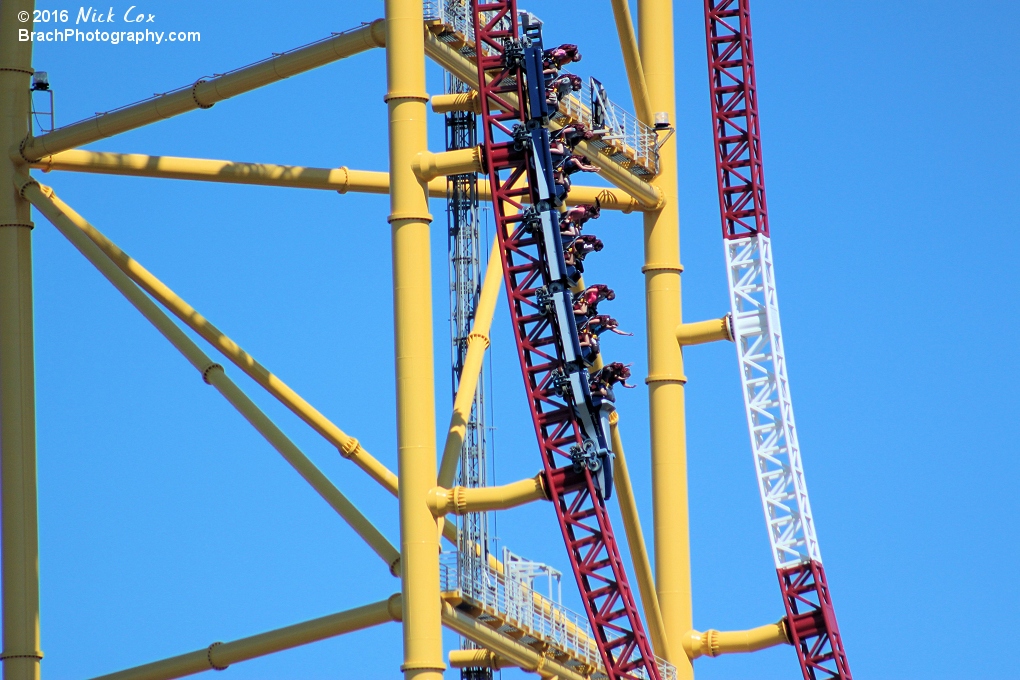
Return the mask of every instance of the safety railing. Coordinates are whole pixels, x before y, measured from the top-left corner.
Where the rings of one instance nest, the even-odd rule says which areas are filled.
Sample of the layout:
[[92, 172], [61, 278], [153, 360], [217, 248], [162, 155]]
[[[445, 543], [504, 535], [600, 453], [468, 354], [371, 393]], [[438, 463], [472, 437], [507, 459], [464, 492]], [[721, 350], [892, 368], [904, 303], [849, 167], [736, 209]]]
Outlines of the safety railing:
[[[534, 590], [527, 584], [505, 576], [489, 566], [485, 557], [475, 557], [461, 553], [447, 552], [442, 555], [440, 565], [441, 590], [445, 593], [457, 593], [462, 600], [507, 624], [511, 625], [526, 635], [572, 657], [574, 661], [595, 669], [591, 676], [593, 680], [606, 680], [597, 646], [586, 617], [572, 611]], [[662, 680], [676, 680], [676, 670], [670, 663], [656, 658]], [[642, 668], [636, 672], [637, 677], [646, 678]]]
[[450, 28], [453, 34], [460, 34], [466, 41], [471, 43], [475, 42], [470, 0], [424, 0], [424, 16], [426, 23], [442, 24]]
[[[553, 116], [554, 121], [562, 125], [578, 121], [598, 134], [589, 143], [612, 160], [642, 178], [649, 179], [658, 173], [658, 136], [654, 129], [638, 120], [635, 115], [609, 99], [601, 88], [590, 85], [578, 93], [567, 97], [560, 101], [558, 113]], [[560, 73], [568, 73], [565, 69]]]

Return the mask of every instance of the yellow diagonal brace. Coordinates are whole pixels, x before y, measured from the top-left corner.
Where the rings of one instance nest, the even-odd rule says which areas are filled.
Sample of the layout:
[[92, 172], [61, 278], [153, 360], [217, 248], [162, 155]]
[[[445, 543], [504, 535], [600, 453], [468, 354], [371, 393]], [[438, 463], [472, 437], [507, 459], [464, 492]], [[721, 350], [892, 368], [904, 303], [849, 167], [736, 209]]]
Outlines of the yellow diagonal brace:
[[390, 622], [400, 620], [400, 595], [396, 594], [386, 600], [259, 634], [225, 643], [214, 643], [207, 648], [98, 677], [92, 680], [170, 680], [210, 670], [223, 670], [232, 664]]
[[226, 357], [338, 449], [343, 456], [350, 459], [395, 496], [397, 492], [397, 476], [364, 449], [357, 440], [349, 436], [295, 392], [285, 383], [263, 366], [135, 260], [127, 254], [92, 225], [85, 222], [80, 228], [105, 254], [122, 271], [189, 327], [215, 347]]
[[[194, 331], [218, 349], [239, 368], [319, 433], [339, 450], [342, 456], [351, 460], [394, 496], [399, 492], [397, 476], [361, 446], [358, 440], [348, 435], [296, 393], [285, 383], [258, 362], [171, 290], [161, 281], [123, 251], [92, 225], [85, 222], [88, 227], [84, 232], [123, 272]], [[453, 544], [457, 545], [457, 529], [454, 523], [447, 519], [443, 520], [443, 537]]]
[[27, 138], [21, 147], [21, 155], [25, 161], [31, 162], [52, 154], [77, 147], [167, 118], [200, 108], [209, 108], [217, 102], [370, 49], [384, 46], [383, 23], [381, 19], [358, 28], [207, 80], [199, 80], [193, 85], [72, 124], [40, 136]]
[[650, 126], [654, 123], [647, 86], [629, 6], [628, 0], [612, 0], [613, 11], [635, 110], [638, 120]]
[[485, 352], [489, 345], [489, 333], [503, 278], [502, 263], [498, 240], [494, 239], [470, 334], [467, 340], [467, 349], [452, 413], [447, 437], [442, 456], [438, 477], [438, 486], [449, 488], [453, 482], [466, 431], [467, 424], [474, 401]]
[[617, 411], [610, 415], [611, 447], [615, 455], [614, 464], [614, 481], [636, 578], [654, 651], [656, 655], [662, 658], [669, 658], [668, 641], [665, 635], [661, 612], [636, 503], [630, 478], [618, 425], [619, 416]]
[[214, 362], [149, 298], [103, 252], [84, 232], [95, 229], [82, 217], [53, 194], [52, 190], [27, 177], [20, 177], [18, 187], [23, 197], [32, 203], [187, 359], [202, 375], [204, 380], [215, 387], [298, 472], [383, 560], [393, 570], [399, 562], [399, 552], [314, 464], [226, 375], [222, 367]]

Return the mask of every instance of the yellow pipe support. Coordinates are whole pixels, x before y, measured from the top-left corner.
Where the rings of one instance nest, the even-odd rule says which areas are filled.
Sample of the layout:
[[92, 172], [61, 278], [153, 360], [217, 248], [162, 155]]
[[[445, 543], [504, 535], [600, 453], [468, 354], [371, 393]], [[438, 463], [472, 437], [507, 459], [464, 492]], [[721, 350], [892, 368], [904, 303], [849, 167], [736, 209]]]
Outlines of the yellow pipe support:
[[716, 657], [723, 654], [748, 653], [784, 644], [791, 644], [789, 636], [785, 617], [778, 622], [748, 630], [723, 632], [716, 630], [709, 630], [703, 633], [692, 629], [684, 635], [683, 644], [686, 653], [691, 660], [704, 656]]
[[184, 323], [216, 348], [239, 368], [339, 450], [342, 456], [351, 460], [395, 496], [398, 483], [395, 474], [365, 450], [355, 438], [349, 436], [296, 393], [285, 383], [263, 366], [140, 264], [87, 221], [77, 225], [123, 272]]
[[612, 0], [612, 7], [634, 105], [636, 117], [642, 122], [650, 126], [654, 125], [653, 113], [651, 109], [649, 96], [637, 40], [634, 29], [628, 0]]
[[30, 165], [46, 172], [53, 170], [89, 172], [89, 173], [148, 177], [327, 190], [332, 190], [342, 194], [349, 192], [383, 194], [389, 193], [389, 176], [384, 172], [352, 170], [346, 167], [324, 168], [241, 162], [234, 161], [89, 151], [74, 149], [42, 158]]
[[504, 668], [513, 667], [513, 664], [491, 651], [484, 649], [461, 649], [459, 650], [451, 650], [448, 655], [450, 666], [454, 668], [488, 668], [494, 670], [499, 670]]
[[[571, 186], [566, 203], [569, 206], [585, 204], [593, 204], [599, 202], [602, 210], [617, 210], [626, 213], [645, 210], [644, 206], [636, 199], [628, 193], [622, 190], [600, 187], [575, 185]], [[487, 181], [481, 180], [479, 184], [479, 200], [491, 200], [491, 193]]]
[[412, 163], [413, 169], [418, 178], [426, 183], [439, 177], [462, 174], [484, 172], [482, 161], [482, 150], [481, 146], [476, 147], [436, 153], [426, 151], [419, 153]]
[[614, 463], [614, 483], [636, 578], [645, 614], [645, 619], [654, 650], [656, 655], [665, 659], [669, 657], [669, 644], [665, 633], [653, 576], [627, 465], [618, 424], [619, 412], [615, 410], [609, 417], [612, 450], [615, 454]]
[[389, 127], [390, 221], [392, 234], [397, 425], [401, 567], [403, 614], [403, 671], [406, 680], [441, 680], [445, 666], [443, 653], [439, 567], [440, 544], [435, 519], [427, 505], [428, 491], [434, 487], [437, 476], [434, 390], [430, 231], [427, 186], [414, 173], [413, 164], [420, 154], [428, 151], [423, 8], [423, 0], [385, 0], [385, 34]]
[[[634, 198], [644, 210], [658, 210], [664, 205], [665, 195], [661, 189], [642, 180], [609, 159], [597, 149], [586, 142], [581, 142], [577, 147], [577, 151], [600, 168], [600, 175], [605, 179]], [[477, 72], [475, 64], [459, 52], [440, 40], [429, 31], [426, 31], [425, 40], [426, 53], [441, 66], [473, 89], [477, 88]], [[516, 102], [516, 94], [504, 95], [510, 103]], [[550, 129], [556, 129], [558, 125], [552, 124]], [[572, 188], [570, 194], [574, 194], [575, 188]]]
[[171, 343], [202, 375], [204, 381], [214, 386], [255, 428], [388, 565], [393, 571], [399, 561], [399, 554], [395, 548], [264, 413], [228, 378], [220, 365], [214, 362], [138, 287], [84, 233], [90, 225], [81, 216], [55, 196], [50, 188], [41, 186], [33, 179], [22, 176], [17, 180], [21, 194], [35, 206]]
[[391, 622], [400, 620], [400, 595], [396, 594], [385, 600], [342, 612], [225, 643], [216, 642], [204, 649], [98, 677], [92, 680], [170, 680], [210, 670], [224, 670], [232, 664]]
[[[385, 172], [358, 170], [345, 167], [323, 168], [205, 159], [89, 151], [73, 149], [48, 156], [32, 163], [31, 167], [48, 172], [54, 170], [125, 176], [135, 176], [171, 179], [337, 191], [342, 194], [350, 193], [389, 194], [389, 174]], [[617, 210], [627, 213], [643, 209], [633, 197], [618, 189], [574, 185], [571, 190], [567, 205], [592, 204], [598, 199], [603, 210]], [[447, 183], [445, 178], [435, 178], [428, 183], [429, 196], [439, 198], [447, 197]], [[487, 179], [479, 179], [479, 200], [492, 200]]]
[[18, 41], [18, 29], [32, 30], [32, 23], [22, 23], [18, 15], [33, 16], [34, 4], [31, 0], [3, 0], [0, 4], [0, 148], [5, 152], [0, 154], [0, 520], [3, 524], [0, 533], [0, 580], [2, 584], [2, 672], [4, 680], [37, 680], [40, 674], [39, 587], [36, 440], [31, 205], [16, 192], [14, 181], [19, 169], [8, 153], [29, 133], [30, 81], [32, 73], [32, 41]]
[[666, 196], [659, 188], [657, 184], [650, 184], [631, 173], [620, 165], [606, 157], [600, 150], [587, 141], [582, 141], [574, 148], [578, 153], [584, 156], [594, 165], [600, 168], [599, 176], [626, 192], [636, 199], [645, 211], [654, 211], [660, 209], [665, 204]]
[[[644, 215], [644, 266], [646, 301], [649, 406], [653, 491], [654, 547], [656, 585], [666, 639], [674, 641], [666, 659], [676, 666], [679, 680], [690, 680], [693, 676], [692, 665], [676, 641], [692, 628], [692, 609], [685, 411], [684, 374], [682, 353], [677, 350], [675, 331], [681, 320], [681, 280], [678, 197], [677, 144], [666, 144], [660, 150], [660, 173], [652, 182], [665, 198], [662, 208]], [[676, 121], [673, 0], [638, 0], [640, 50], [652, 111], [666, 113], [671, 121]]]
[[75, 123], [40, 136], [25, 138], [21, 148], [21, 157], [28, 162], [36, 161], [46, 156], [80, 146], [199, 108], [206, 109], [218, 102], [232, 97], [385, 44], [382, 19], [358, 28], [207, 80], [199, 80], [193, 85]]
[[398, 572], [400, 556], [398, 551], [379, 531], [329, 480], [312, 462], [244, 393], [225, 373], [221, 366], [215, 365], [205, 369], [204, 379], [216, 388], [288, 462], [301, 476], [351, 527], [387, 565], [395, 576]]
[[479, 487], [467, 487], [459, 486], [451, 488], [435, 487], [430, 490], [427, 501], [431, 512], [437, 517], [449, 514], [464, 515], [470, 513], [510, 509], [538, 500], [549, 500], [543, 473], [539, 473], [535, 477], [504, 485]]
[[440, 114], [444, 114], [452, 112], [471, 112], [477, 114], [482, 114], [480, 99], [476, 91], [473, 90], [465, 93], [461, 93], [433, 95], [431, 99], [431, 107], [434, 113]]
[[675, 334], [677, 341], [681, 347], [706, 343], [723, 340], [733, 341], [731, 314], [727, 314], [723, 318], [691, 323], [682, 323], [676, 327]]
[[499, 248], [498, 239], [494, 239], [467, 343], [467, 348], [440, 466], [437, 482], [439, 486], [448, 488], [453, 482], [479, 380], [485, 352], [489, 345], [489, 333], [503, 279], [502, 260]]
[[478, 74], [475, 62], [461, 54], [458, 49], [442, 41], [430, 31], [426, 29], [424, 36], [424, 43], [426, 55], [441, 66], [452, 75], [466, 84], [473, 90], [477, 90], [477, 84]]
[[520, 642], [497, 632], [490, 627], [465, 614], [446, 602], [442, 602], [442, 621], [448, 628], [505, 659], [511, 664], [524, 670], [538, 674], [543, 678], [565, 680], [589, 680], [590, 672], [582, 673], [574, 670]]

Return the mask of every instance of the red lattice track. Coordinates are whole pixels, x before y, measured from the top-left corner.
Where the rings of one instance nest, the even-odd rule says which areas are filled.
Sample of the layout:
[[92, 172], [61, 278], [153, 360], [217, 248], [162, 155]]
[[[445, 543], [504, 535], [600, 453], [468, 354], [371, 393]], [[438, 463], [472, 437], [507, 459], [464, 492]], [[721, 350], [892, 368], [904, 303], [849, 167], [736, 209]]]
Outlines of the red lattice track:
[[740, 238], [757, 233], [769, 236], [768, 216], [761, 156], [761, 146], [748, 0], [705, 0], [705, 10], [712, 109], [720, 203], [724, 237], [730, 239]]
[[779, 570], [778, 575], [787, 613], [788, 627], [792, 643], [797, 650], [804, 678], [808, 680], [835, 678], [842, 680], [853, 680], [840, 635], [823, 567], [820, 562], [812, 561], [804, 564]]
[[[705, 12], [712, 113], [723, 237], [730, 240], [747, 238], [758, 234], [769, 238], [768, 214], [762, 165], [759, 122], [749, 6], [749, 0], [705, 0]], [[796, 649], [805, 680], [833, 679], [852, 680], [821, 561], [810, 560], [793, 566], [776, 566], [788, 619], [791, 641]]]
[[606, 508], [587, 469], [578, 474], [572, 467], [571, 447], [582, 445], [581, 430], [569, 392], [562, 389], [562, 377], [567, 368], [560, 332], [573, 333], [575, 329], [558, 329], [555, 315], [546, 313], [538, 297], [551, 283], [543, 239], [529, 231], [521, 221], [526, 199], [534, 206], [539, 202], [529, 145], [514, 149], [513, 126], [526, 123], [524, 74], [504, 68], [505, 41], [519, 37], [516, 1], [472, 2], [484, 140], [485, 161], [490, 182], [506, 286], [518, 350], [549, 489], [585, 607], [609, 680], [626, 679], [659, 680], [660, 676], [630, 588]]

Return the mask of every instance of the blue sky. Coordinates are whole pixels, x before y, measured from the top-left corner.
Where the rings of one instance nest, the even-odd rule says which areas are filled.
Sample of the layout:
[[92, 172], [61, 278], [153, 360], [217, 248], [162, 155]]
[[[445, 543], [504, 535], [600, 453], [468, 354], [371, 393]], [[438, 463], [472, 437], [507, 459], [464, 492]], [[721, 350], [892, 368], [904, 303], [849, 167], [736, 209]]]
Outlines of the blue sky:
[[[852, 668], [861, 677], [942, 679], [1002, 675], [1020, 620], [1016, 416], [1018, 268], [1013, 254], [1018, 155], [1016, 41], [1006, 28], [1020, 20], [1016, 4], [936, 1], [897, 8], [869, 0], [824, 4], [754, 2], [754, 37], [771, 224], [792, 390], [821, 547]], [[378, 560], [274, 452], [41, 216], [36, 215], [35, 252], [43, 671], [48, 678], [86, 678], [385, 598], [400, 587]], [[53, 173], [42, 181], [391, 467], [396, 469], [388, 205], [386, 197]], [[751, 464], [733, 347], [720, 344], [686, 350], [695, 628], [735, 629], [776, 621], [782, 612]], [[382, 16], [382, 2], [212, 3], [164, 0], [138, 5], [168, 30], [201, 30], [202, 42], [179, 45], [37, 44], [34, 67], [50, 72], [60, 125], [254, 61]], [[381, 170], [386, 169], [384, 53], [375, 51], [89, 147], [99, 150]], [[676, 4], [678, 125], [685, 319], [717, 318], [728, 307], [714, 181], [701, 2]], [[395, 624], [231, 667], [231, 678], [395, 677], [400, 660], [400, 630]], [[591, 275], [618, 290], [612, 313], [636, 336], [605, 341], [610, 358], [633, 363], [639, 384], [646, 374], [640, 217], [607, 214], [595, 226], [607, 248], [589, 261]], [[499, 307], [490, 351], [497, 482], [515, 481], [540, 468], [504, 307]], [[580, 74], [597, 76], [623, 104], [629, 97], [607, 1], [527, 4], [546, 21], [548, 40], [581, 45]], [[397, 503], [231, 367], [227, 370], [395, 543]], [[500, 547], [568, 568], [550, 506], [541, 504], [502, 513], [495, 522]], [[444, 426], [450, 406], [444, 203], [432, 201], [438, 421]], [[642, 514], [651, 532], [646, 390], [642, 387], [621, 397], [621, 423]], [[699, 679], [798, 678], [793, 651], [786, 647], [748, 656], [698, 660]], [[441, 117], [430, 118], [432, 148], [442, 147]], [[442, 91], [441, 72], [429, 64], [429, 92]], [[577, 595], [565, 584], [566, 603], [579, 609]]]

